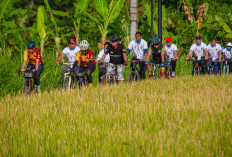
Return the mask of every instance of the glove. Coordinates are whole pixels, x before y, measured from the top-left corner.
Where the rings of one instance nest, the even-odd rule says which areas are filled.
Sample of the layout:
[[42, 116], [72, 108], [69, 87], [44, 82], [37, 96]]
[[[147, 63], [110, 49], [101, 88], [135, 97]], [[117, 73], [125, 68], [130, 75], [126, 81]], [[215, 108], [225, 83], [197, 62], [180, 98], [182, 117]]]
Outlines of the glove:
[[127, 61], [124, 61], [124, 64], [122, 65], [127, 66], [128, 65]]
[[165, 65], [165, 63], [163, 62], [159, 65], [162, 67], [166, 66]]
[[148, 64], [150, 63], [147, 61], [145, 61], [146, 66]]
[[101, 62], [101, 66], [104, 66], [104, 62]]

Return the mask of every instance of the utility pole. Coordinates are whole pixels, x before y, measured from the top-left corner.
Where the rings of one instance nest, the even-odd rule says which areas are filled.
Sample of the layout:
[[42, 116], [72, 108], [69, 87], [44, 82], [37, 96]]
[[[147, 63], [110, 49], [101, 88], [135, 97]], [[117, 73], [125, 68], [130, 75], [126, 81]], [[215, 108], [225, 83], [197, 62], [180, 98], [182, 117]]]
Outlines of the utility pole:
[[162, 44], [162, 0], [158, 0], [158, 35], [161, 40], [161, 46]]
[[135, 40], [135, 33], [137, 32], [138, 28], [138, 0], [130, 0], [130, 41]]
[[153, 26], [154, 28], [153, 23], [153, 6], [154, 8], [153, 0], [151, 0], [151, 42], [153, 39]]

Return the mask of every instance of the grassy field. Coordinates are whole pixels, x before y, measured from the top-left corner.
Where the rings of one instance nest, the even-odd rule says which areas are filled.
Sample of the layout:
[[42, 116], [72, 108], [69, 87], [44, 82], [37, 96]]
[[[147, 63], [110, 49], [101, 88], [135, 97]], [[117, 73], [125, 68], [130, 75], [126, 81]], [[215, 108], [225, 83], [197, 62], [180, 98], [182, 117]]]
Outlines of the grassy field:
[[24, 95], [15, 97], [11, 96], [0, 98], [0, 156], [232, 156], [232, 76], [220, 76], [216, 77], [212, 76], [196, 77], [185, 76], [176, 78], [171, 80], [151, 81], [148, 80], [143, 82], [105, 87], [97, 87], [90, 89], [75, 90], [68, 92], [55, 90], [38, 95], [26, 96]]

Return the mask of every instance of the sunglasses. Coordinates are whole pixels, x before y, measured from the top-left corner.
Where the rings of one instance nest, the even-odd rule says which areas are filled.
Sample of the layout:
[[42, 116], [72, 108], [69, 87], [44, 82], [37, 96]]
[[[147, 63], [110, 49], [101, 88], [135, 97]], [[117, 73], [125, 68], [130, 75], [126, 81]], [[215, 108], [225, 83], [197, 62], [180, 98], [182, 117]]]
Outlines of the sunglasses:
[[71, 45], [75, 45], [75, 43], [68, 43]]
[[34, 48], [28, 48], [28, 50], [34, 50]]

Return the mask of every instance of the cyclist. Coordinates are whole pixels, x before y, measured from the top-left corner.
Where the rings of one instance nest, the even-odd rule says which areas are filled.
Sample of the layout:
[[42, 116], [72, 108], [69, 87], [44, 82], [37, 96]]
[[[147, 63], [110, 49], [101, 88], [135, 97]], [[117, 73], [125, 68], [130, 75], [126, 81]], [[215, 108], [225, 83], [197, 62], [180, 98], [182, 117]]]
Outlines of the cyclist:
[[172, 77], [175, 77], [176, 66], [177, 54], [177, 47], [176, 45], [172, 43], [172, 39], [173, 38], [170, 37], [166, 38], [166, 40], [167, 44], [163, 47], [165, 47], [165, 54], [167, 55], [168, 59], [172, 60], [171, 61], [172, 71]]
[[[98, 62], [103, 58], [101, 57], [105, 54], [103, 53], [106, 52], [107, 48], [110, 43], [109, 42], [105, 42], [104, 47], [105, 48], [101, 50], [97, 57], [96, 62]], [[106, 72], [106, 66], [100, 66], [100, 63], [99, 65], [99, 83], [103, 82], [102, 81], [102, 77], [101, 79], [102, 75], [104, 75]], [[105, 59], [104, 62], [104, 63], [108, 64], [110, 60], [109, 54], [108, 54]]]
[[[77, 56], [77, 52], [81, 51], [80, 50], [80, 49], [76, 44], [76, 40], [75, 38], [71, 38], [68, 40], [69, 46], [65, 48], [62, 52], [62, 53], [58, 58], [56, 62], [57, 66], [59, 64], [61, 59], [65, 56], [66, 56], [67, 60], [68, 63], [73, 64], [74, 64], [76, 56]], [[62, 83], [64, 80], [64, 74], [67, 73], [70, 66], [71, 65], [68, 65], [64, 67], [62, 73]]]
[[[197, 37], [196, 35], [196, 43], [193, 44], [190, 48], [190, 50], [187, 57], [186, 56], [186, 60], [187, 60], [193, 55], [194, 60], [198, 60], [199, 61], [199, 65], [202, 69], [203, 74], [205, 74], [207, 70], [206, 61], [208, 58], [208, 53], [206, 44], [203, 41], [202, 43], [202, 38], [199, 34]], [[193, 66], [193, 70], [196, 65], [196, 62], [194, 62]]]
[[223, 54], [224, 61], [227, 60], [228, 65], [229, 63], [229, 68], [232, 69], [232, 43], [228, 42], [230, 43], [227, 43], [227, 47], [226, 48], [222, 50], [222, 54]]
[[[142, 33], [140, 32], [136, 32], [135, 36], [136, 40], [131, 41], [126, 52], [127, 55], [129, 55], [132, 49], [133, 51], [133, 56], [132, 60], [139, 60], [142, 62], [139, 62], [139, 66], [140, 72], [139, 74], [141, 79], [145, 79], [145, 75], [146, 69], [145, 62], [144, 62], [148, 52], [147, 42], [143, 39], [142, 38]], [[132, 68], [132, 63], [131, 66]]]
[[[218, 67], [221, 74], [221, 62], [218, 62]], [[217, 42], [221, 47], [223, 51], [224, 48], [220, 41], [217, 41]]]
[[80, 71], [86, 71], [87, 69], [87, 78], [89, 86], [90, 87], [92, 87], [92, 75], [91, 75], [94, 71], [96, 67], [95, 64], [94, 57], [94, 53], [90, 50], [89, 49], [89, 45], [88, 41], [84, 40], [83, 39], [80, 43], [80, 50], [77, 54], [72, 71], [75, 71], [73, 72], [78, 73]]
[[39, 94], [40, 90], [40, 76], [43, 70], [43, 62], [41, 56], [40, 50], [35, 48], [36, 44], [34, 41], [28, 41], [27, 44], [27, 50], [24, 51], [24, 61], [21, 70], [22, 72], [26, 71], [25, 68], [25, 67], [27, 63], [28, 58], [29, 60], [29, 64], [27, 65], [27, 69], [28, 68], [34, 72], [35, 72], [35, 83], [37, 87], [37, 91]]
[[[216, 39], [214, 37], [211, 41], [211, 44], [208, 45], [207, 48], [210, 58], [210, 60], [214, 61], [212, 62], [214, 65], [213, 64], [214, 68], [214, 74], [217, 75], [218, 73], [219, 68], [218, 66], [218, 62], [221, 62], [221, 54], [222, 48], [220, 44], [216, 43]], [[207, 62], [207, 67], [209, 68], [210, 65], [210, 61]]]
[[116, 66], [117, 67], [118, 83], [123, 83], [124, 81], [123, 72], [124, 74], [124, 66], [128, 65], [127, 64], [127, 61], [126, 50], [125, 50], [123, 45], [119, 44], [120, 38], [117, 36], [112, 36], [110, 39], [111, 42], [107, 49], [107, 50], [104, 54], [101, 60], [102, 66], [104, 63], [104, 61], [108, 53], [110, 57], [110, 59], [109, 64], [107, 68], [107, 77], [111, 76], [109, 75], [113, 73], [114, 73], [113, 68], [114, 67]]
[[[146, 58], [145, 61], [147, 65], [148, 72], [149, 76], [149, 79], [152, 78], [156, 77], [154, 75], [153, 77], [152, 71], [152, 67], [153, 69], [152, 65], [160, 64], [160, 78], [164, 78], [165, 76], [164, 71], [165, 73], [165, 69], [164, 65], [165, 67], [164, 58], [165, 50], [163, 46], [161, 44], [161, 39], [158, 37], [157, 37], [152, 40], [151, 49], [149, 50]], [[150, 57], [152, 53], [152, 59], [150, 60], [150, 64], [147, 63], [149, 62], [148, 61]]]

